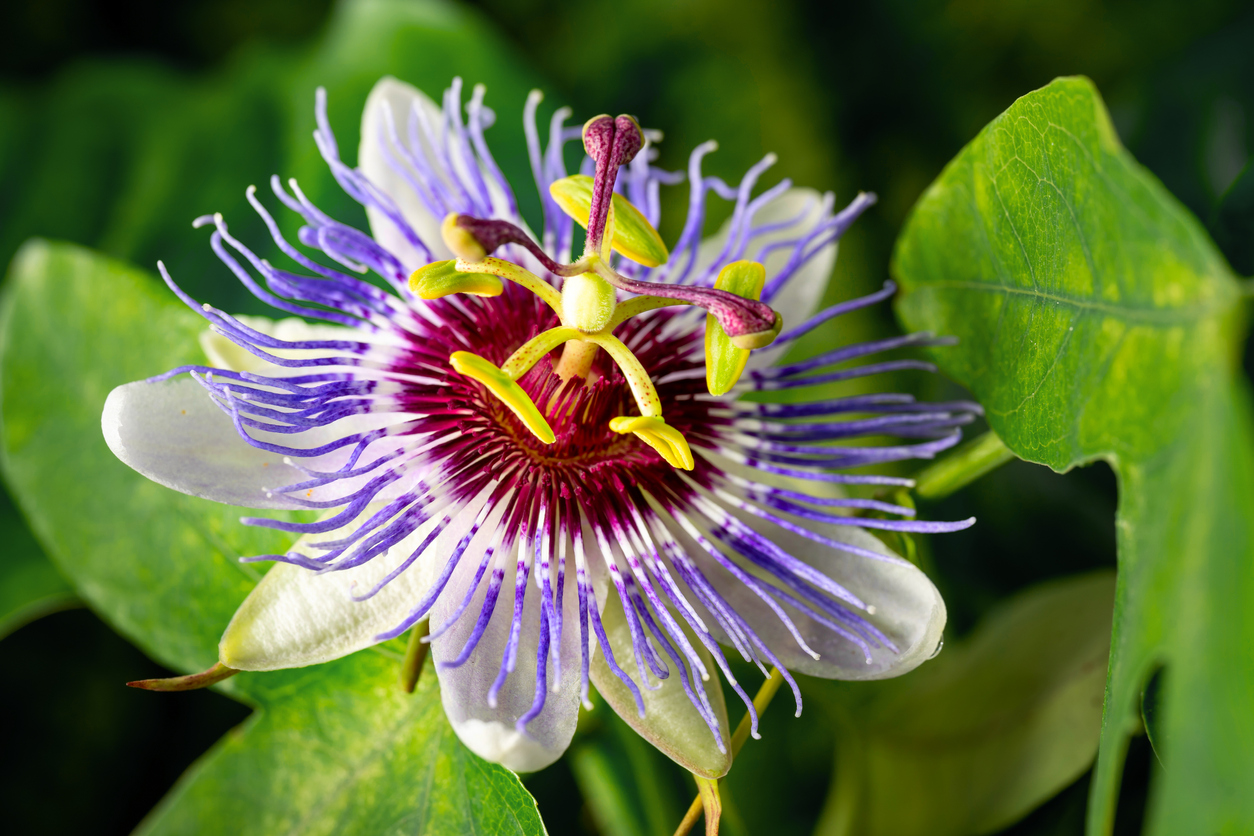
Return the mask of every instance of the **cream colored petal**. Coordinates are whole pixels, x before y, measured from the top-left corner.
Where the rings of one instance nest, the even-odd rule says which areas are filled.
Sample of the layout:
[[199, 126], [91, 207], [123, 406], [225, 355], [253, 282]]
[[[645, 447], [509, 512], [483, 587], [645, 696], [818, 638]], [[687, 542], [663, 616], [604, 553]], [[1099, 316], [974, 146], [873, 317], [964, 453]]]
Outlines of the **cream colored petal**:
[[[484, 501], [480, 497], [463, 509], [407, 570], [397, 576], [372, 597], [362, 601], [353, 600], [353, 594], [363, 595], [407, 559], [439, 522], [442, 515], [438, 515], [384, 553], [355, 568], [322, 573], [285, 563], [276, 563], [238, 609], [219, 643], [221, 663], [242, 670], [271, 670], [305, 666], [335, 659], [377, 643], [379, 634], [397, 627], [429, 590], [455, 546], [469, 530]], [[311, 556], [322, 554], [312, 545], [343, 538], [383, 506], [375, 503], [351, 524], [329, 533], [301, 536], [292, 550]], [[487, 540], [481, 531], [460, 559], [477, 564]]]
[[[590, 677], [598, 692], [621, 717], [644, 738], [685, 769], [708, 778], [717, 778], [726, 774], [732, 763], [728, 719], [718, 671], [713, 659], [692, 633], [686, 630], [690, 642], [700, 655], [711, 678], [705, 683], [693, 672], [696, 687], [705, 689], [719, 723], [722, 751], [714, 735], [684, 690], [678, 670], [671, 659], [666, 659], [671, 674], [656, 691], [645, 689], [637, 682], [645, 707], [645, 716], [641, 718], [633, 695], [625, 683], [611, 670], [602, 653], [595, 654], [590, 667]], [[629, 626], [623, 614], [621, 602], [615, 594], [606, 606], [602, 620], [617, 665], [634, 677], [637, 667]]]
[[241, 440], [230, 417], [219, 408], [201, 385], [187, 376], [156, 383], [140, 381], [119, 386], [108, 395], [102, 414], [102, 431], [109, 448], [124, 463], [150, 479], [180, 492], [228, 504], [254, 508], [295, 508], [299, 505], [280, 495], [270, 493], [272, 489], [305, 480], [305, 474], [284, 463], [283, 456], [259, 449]]
[[[436, 661], [445, 713], [462, 742], [479, 756], [519, 772], [537, 771], [557, 760], [567, 748], [575, 731], [580, 698], [581, 662], [578, 598], [573, 560], [568, 564], [562, 604], [563, 626], [560, 643], [561, 675], [555, 679], [551, 656], [546, 666], [548, 689], [541, 712], [526, 725], [526, 733], [519, 733], [515, 723], [530, 710], [535, 698], [540, 620], [540, 593], [536, 587], [534, 571], [527, 581], [515, 668], [505, 681], [493, 706], [487, 696], [500, 669], [512, 624], [517, 550], [510, 547], [498, 563], [502, 573], [501, 592], [484, 633], [466, 662], [450, 669], [442, 665], [458, 658], [473, 630], [487, 594], [488, 576], [480, 583], [468, 608], [449, 630], [432, 642], [432, 656]], [[432, 613], [432, 625], [444, 625], [464, 598], [478, 563], [471, 565], [465, 561]], [[556, 565], [549, 580], [556, 584]]]

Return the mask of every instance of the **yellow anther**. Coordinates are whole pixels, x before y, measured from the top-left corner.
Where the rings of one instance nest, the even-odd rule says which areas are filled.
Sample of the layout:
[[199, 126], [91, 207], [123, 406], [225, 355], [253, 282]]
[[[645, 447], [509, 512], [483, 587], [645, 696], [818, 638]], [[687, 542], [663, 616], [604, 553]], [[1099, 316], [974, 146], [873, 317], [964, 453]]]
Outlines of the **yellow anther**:
[[444, 219], [441, 226], [441, 236], [447, 247], [461, 260], [472, 263], [482, 261], [488, 254], [470, 230], [457, 225], [458, 215], [455, 213], [449, 213]]
[[502, 370], [483, 358], [470, 352], [458, 351], [450, 355], [450, 363], [455, 371], [472, 378], [483, 384], [521, 420], [534, 435], [547, 445], [555, 442], [555, 435], [544, 417], [526, 392]]
[[[612, 248], [626, 257], [647, 267], [656, 267], [668, 261], [669, 253], [660, 236], [641, 211], [620, 194], [614, 193], [611, 203], [611, 216], [605, 239], [611, 242]], [[567, 214], [586, 228], [591, 210], [593, 179], [586, 175], [574, 175], [556, 181], [550, 185], [550, 195]]]
[[694, 457], [684, 436], [676, 429], [670, 426], [660, 417], [638, 416], [634, 417], [620, 416], [611, 420], [609, 425], [611, 430], [619, 434], [633, 433], [648, 444], [672, 466], [683, 470], [692, 470], [695, 464]]
[[[750, 351], [729, 337], [714, 315], [707, 315], [705, 337], [705, 352], [707, 387], [712, 395], [725, 395], [737, 382], [745, 369]], [[724, 290], [744, 298], [759, 299], [765, 283], [765, 269], [762, 264], [748, 261], [738, 261], [726, 265], [720, 272], [715, 284], [715, 289]]]
[[504, 288], [503, 282], [496, 276], [485, 273], [467, 273], [458, 271], [453, 260], [431, 263], [413, 272], [409, 278], [409, 287], [420, 299], [431, 300], [458, 293], [489, 297], [500, 295]]

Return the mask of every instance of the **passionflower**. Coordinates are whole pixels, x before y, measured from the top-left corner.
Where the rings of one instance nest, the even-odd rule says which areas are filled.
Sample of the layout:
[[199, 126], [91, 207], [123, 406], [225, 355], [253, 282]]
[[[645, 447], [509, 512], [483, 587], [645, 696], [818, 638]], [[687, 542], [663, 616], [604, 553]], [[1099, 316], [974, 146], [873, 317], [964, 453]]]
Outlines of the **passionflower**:
[[[261, 671], [323, 663], [413, 630], [431, 648], [446, 714], [463, 743], [481, 756], [521, 772], [545, 767], [567, 748], [591, 683], [624, 718], [671, 757], [706, 778], [726, 773], [731, 755], [719, 671], [745, 703], [756, 736], [755, 706], [729, 667], [724, 646], [761, 669], [782, 671], [801, 713], [801, 694], [789, 671], [844, 680], [902, 675], [934, 654], [945, 622], [945, 605], [930, 580], [873, 532], [947, 532], [972, 523], [917, 522], [904, 504], [848, 496], [847, 485], [909, 486], [906, 479], [835, 471], [929, 456], [954, 445], [978, 407], [968, 403], [920, 403], [901, 393], [806, 399], [817, 384], [930, 365], [908, 358], [832, 367], [932, 338], [913, 335], [839, 348], [801, 362], [777, 363], [797, 338], [891, 295], [893, 287], [814, 312], [843, 233], [875, 199], [863, 193], [838, 212], [832, 197], [782, 183], [754, 194], [770, 156], [733, 186], [701, 172], [712, 141], [693, 150], [686, 174], [655, 167], [657, 135], [625, 115], [567, 128], [568, 108], [554, 113], [543, 147], [536, 125], [538, 91], [527, 100], [523, 123], [544, 219], [539, 237], [530, 232], [484, 138], [494, 118], [477, 86], [463, 112], [460, 79], [435, 103], [407, 84], [385, 77], [367, 99], [356, 169], [343, 162], [318, 91], [315, 142], [337, 182], [367, 210], [370, 235], [323, 214], [295, 184], [270, 181], [275, 197], [304, 220], [294, 245], [251, 188], [247, 197], [292, 266], [276, 266], [233, 237], [221, 215], [201, 217], [215, 254], [254, 295], [289, 317], [275, 321], [227, 314], [190, 298], [160, 265], [168, 287], [209, 323], [201, 343], [210, 361], [114, 389], [103, 410], [103, 433], [118, 458], [150, 479], [185, 493], [248, 508], [305, 510], [305, 522], [249, 516], [242, 521], [299, 535], [287, 553], [240, 558], [276, 563], [237, 611], [221, 639], [219, 671]], [[690, 203], [682, 232], [670, 249], [657, 233], [660, 188], [685, 181]], [[708, 199], [731, 201], [731, 217], [717, 236], [701, 241]], [[564, 148], [580, 138], [587, 154], [579, 174], [567, 175]], [[788, 389], [787, 404], [745, 396]], [[579, 229], [586, 229], [580, 257], [572, 259]]]

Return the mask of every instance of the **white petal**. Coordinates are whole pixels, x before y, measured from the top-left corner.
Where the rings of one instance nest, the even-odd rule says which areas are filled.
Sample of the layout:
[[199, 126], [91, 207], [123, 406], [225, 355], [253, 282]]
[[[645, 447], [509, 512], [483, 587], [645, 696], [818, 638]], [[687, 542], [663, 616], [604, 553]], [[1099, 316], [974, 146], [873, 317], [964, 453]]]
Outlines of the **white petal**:
[[[433, 130], [438, 132], [443, 122], [442, 109], [421, 91], [411, 85], [389, 76], [378, 80], [368, 97], [362, 119], [361, 140], [358, 158], [359, 168], [374, 185], [391, 197], [412, 229], [432, 251], [432, 258], [428, 259], [408, 241], [384, 213], [372, 207], [366, 209], [373, 237], [399, 259], [411, 271], [431, 261], [452, 258], [440, 235], [441, 217], [436, 217], [402, 175], [386, 158], [385, 146], [398, 164], [405, 165], [400, 151], [393, 146], [385, 115], [386, 108], [390, 108], [398, 138], [407, 143], [410, 111], [415, 105], [423, 109]], [[434, 160], [424, 138], [422, 142], [430, 160]]]
[[[686, 630], [689, 640], [697, 651], [710, 674], [710, 680], [703, 683], [695, 670], [692, 675], [697, 687], [704, 687], [719, 723], [723, 747], [721, 752], [712, 732], [684, 690], [678, 669], [670, 658], [666, 660], [672, 674], [655, 690], [645, 689], [637, 682], [645, 707], [645, 717], [641, 718], [633, 695], [625, 683], [611, 670], [602, 653], [596, 654], [590, 666], [590, 677], [598, 692], [629, 725], [661, 751], [686, 769], [707, 778], [719, 778], [726, 774], [732, 763], [728, 718], [718, 671], [711, 656], [691, 632]], [[616, 594], [604, 609], [603, 622], [617, 666], [635, 678], [637, 666], [629, 625], [624, 617], [621, 603]]]
[[[276, 491], [308, 480], [309, 475], [284, 462], [285, 456], [258, 448], [241, 439], [230, 417], [218, 407], [204, 387], [188, 376], [155, 383], [138, 381], [115, 388], [107, 397], [101, 417], [102, 432], [109, 447], [121, 461], [155, 482], [187, 494], [227, 504], [260, 509], [296, 509], [305, 507]], [[383, 412], [345, 417], [328, 425], [293, 434], [277, 434], [249, 428], [250, 435], [257, 440], [297, 449], [313, 449], [345, 437], [405, 420], [405, 416]], [[327, 500], [345, 497], [377, 473], [371, 473], [304, 492], [303, 499]], [[299, 458], [300, 466], [326, 472], [337, 470], [352, 452], [351, 444], [321, 456]], [[386, 437], [376, 440], [362, 457], [364, 461], [405, 440], [401, 438]], [[386, 499], [401, 494], [410, 484], [397, 482], [377, 498]]]
[[[716, 589], [790, 670], [824, 678], [859, 680], [888, 678], [906, 673], [934, 655], [940, 643], [946, 620], [946, 608], [938, 590], [923, 571], [896, 555], [877, 538], [860, 528], [792, 520], [823, 536], [885, 556], [880, 560], [834, 549], [739, 510], [731, 510], [734, 516], [794, 557], [820, 570], [870, 606], [875, 612], [854, 611], [885, 634], [897, 648], [896, 652], [872, 642], [870, 663], [860, 647], [790, 607], [784, 607], [808, 646], [821, 656], [817, 661], [802, 649], [778, 617], [753, 591], [722, 567], [682, 531], [678, 538]], [[714, 633], [716, 621], [707, 621]], [[700, 516], [692, 519], [700, 525]]]
[[[527, 725], [527, 735], [517, 732], [515, 722], [530, 710], [535, 697], [536, 661], [540, 620], [540, 596], [533, 573], [527, 581], [516, 666], [498, 693], [496, 707], [488, 704], [488, 692], [498, 673], [508, 641], [512, 618], [516, 557], [507, 549], [501, 593], [484, 634], [468, 660], [457, 668], [437, 668], [445, 712], [462, 742], [479, 756], [519, 772], [537, 771], [554, 762], [564, 753], [573, 736], [578, 715], [581, 678], [580, 630], [573, 558], [568, 561], [563, 599], [563, 626], [560, 651], [561, 675], [557, 692], [553, 692], [553, 672], [551, 660], [547, 670], [549, 690], [541, 713]], [[486, 574], [469, 607], [449, 630], [432, 642], [432, 655], [437, 664], [457, 658], [473, 630], [487, 592], [488, 578]], [[445, 622], [461, 602], [476, 567], [465, 561], [437, 603], [430, 620], [433, 628]]]
[[150, 479], [180, 492], [229, 504], [255, 508], [294, 508], [299, 506], [280, 495], [268, 496], [269, 489], [299, 482], [308, 477], [283, 462], [283, 457], [251, 446], [240, 438], [229, 416], [218, 407], [200, 384], [186, 376], [158, 383], [134, 382], [115, 388], [106, 399], [101, 420], [103, 434], [110, 449], [123, 462]]
[[[372, 597], [362, 601], [353, 601], [352, 594], [364, 594], [412, 554], [441, 519], [438, 515], [387, 551], [356, 568], [322, 573], [285, 563], [275, 564], [236, 612], [218, 645], [222, 664], [242, 670], [271, 670], [305, 666], [335, 659], [376, 644], [378, 635], [399, 625], [429, 589], [455, 545], [469, 530], [483, 503], [481, 497], [464, 508], [413, 564]], [[320, 553], [311, 546], [318, 542], [341, 539], [383, 506], [375, 503], [350, 525], [328, 533], [302, 536], [292, 549], [314, 557]], [[461, 561], [477, 561], [486, 543], [482, 535], [472, 540]]]

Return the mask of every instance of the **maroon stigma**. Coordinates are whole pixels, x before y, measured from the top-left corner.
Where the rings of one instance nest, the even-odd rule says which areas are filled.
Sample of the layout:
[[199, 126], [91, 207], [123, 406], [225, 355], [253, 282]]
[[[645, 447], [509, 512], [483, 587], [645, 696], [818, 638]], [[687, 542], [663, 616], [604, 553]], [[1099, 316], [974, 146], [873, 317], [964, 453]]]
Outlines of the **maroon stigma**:
[[643, 132], [632, 117], [623, 114], [614, 119], [606, 114], [589, 119], [583, 127], [583, 141], [586, 152], [596, 164], [584, 254], [600, 254], [619, 167], [630, 162], [644, 146]]
[[564, 265], [552, 259], [523, 229], [506, 220], [480, 218], [459, 213], [455, 220], [455, 225], [459, 228], [467, 231], [489, 256], [501, 246], [509, 244], [519, 245], [535, 256], [549, 272], [559, 276], [570, 276], [584, 271], [572, 265]]

